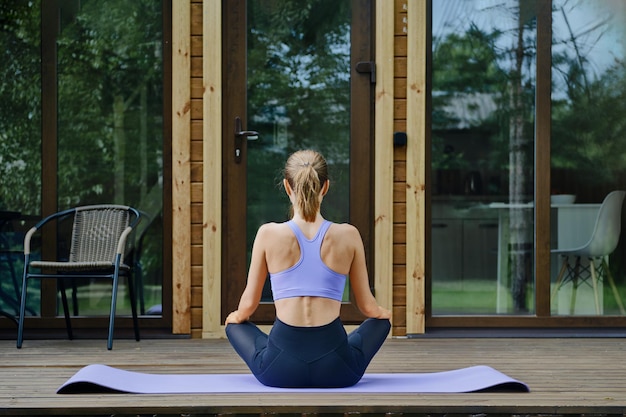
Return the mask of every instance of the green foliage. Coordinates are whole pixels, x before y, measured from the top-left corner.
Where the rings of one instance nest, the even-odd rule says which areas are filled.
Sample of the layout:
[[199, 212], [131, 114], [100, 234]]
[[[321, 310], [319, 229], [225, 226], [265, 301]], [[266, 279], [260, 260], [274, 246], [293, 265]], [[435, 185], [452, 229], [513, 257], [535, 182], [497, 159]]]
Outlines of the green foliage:
[[326, 154], [344, 161], [348, 157], [346, 144], [349, 140], [349, 98], [350, 50], [349, 42], [350, 18], [349, 2], [322, 0], [305, 2], [297, 1], [267, 1], [250, 2], [248, 45], [248, 88], [249, 118], [255, 121], [255, 127], [265, 122], [273, 130], [274, 123], [278, 120], [288, 125], [288, 153], [296, 149], [314, 146]]
[[[54, 94], [50, 89], [43, 91], [41, 74], [56, 68], [56, 97], [46, 97], [47, 103], [57, 101], [57, 114], [47, 114], [48, 120], [56, 120], [56, 142], [47, 148], [57, 152], [57, 198], [59, 210], [83, 204], [114, 203], [133, 205], [157, 220], [150, 225], [141, 258], [145, 276], [160, 277], [162, 265], [162, 247], [163, 115], [163, 29], [162, 2], [151, 0], [74, 0], [53, 2], [58, 6], [59, 16], [41, 14], [42, 0], [5, 0], [0, 3], [0, 41], [4, 47], [0, 64], [0, 77], [7, 82], [0, 83], [0, 209], [19, 211], [27, 215], [40, 215], [41, 195], [51, 191], [41, 189], [50, 178], [42, 179], [42, 158], [49, 158], [50, 154], [42, 155], [43, 140], [51, 140], [55, 135], [42, 135], [42, 94]], [[49, 38], [41, 41], [42, 19], [60, 26], [54, 41], [55, 60], [42, 62], [42, 56], [50, 56]]]
[[608, 70], [590, 82], [588, 88], [581, 79], [582, 73], [579, 66], [571, 65], [567, 80], [567, 98], [556, 103], [553, 108], [552, 167], [570, 169], [586, 183], [597, 184], [613, 183], [618, 173], [623, 172], [626, 162], [626, 123], [623, 116], [626, 112], [626, 63], [616, 62]]
[[39, 213], [41, 178], [38, 174], [41, 170], [41, 112], [40, 39], [39, 21], [40, 17], [39, 1], [7, 0], [0, 3], [0, 43], [3, 47], [0, 53], [0, 77], [3, 81], [0, 85], [0, 159], [0, 209], [9, 210], [22, 210], [35, 214]]
[[499, 30], [488, 33], [480, 29], [473, 24], [468, 31], [461, 33], [451, 33], [436, 43], [433, 49], [433, 61], [437, 63], [436, 69], [433, 73], [433, 85], [437, 86], [437, 90], [459, 93], [501, 93], [503, 84], [507, 82], [506, 74], [500, 66], [502, 57], [499, 52], [496, 44], [502, 34]]
[[[112, 201], [139, 206], [146, 197], [146, 191], [140, 191], [142, 186], [157, 187], [158, 175], [148, 178], [138, 170], [141, 161], [147, 164], [146, 172], [159, 173], [161, 165], [162, 130], [161, 119], [162, 110], [161, 7], [160, 2], [145, 0], [129, 2], [118, 0], [104, 2], [92, 0], [80, 2], [80, 10], [62, 20], [61, 34], [58, 39], [59, 141], [59, 200], [61, 206], [72, 206], [89, 202]], [[145, 142], [146, 154], [141, 154], [139, 147], [129, 145]], [[123, 185], [115, 175], [116, 171], [123, 171]], [[147, 100], [140, 101], [142, 88], [146, 90]]]
[[259, 224], [269, 221], [284, 221], [288, 215], [288, 200], [278, 191], [286, 156], [297, 149], [312, 148], [323, 153], [329, 162], [333, 190], [325, 200], [325, 215], [336, 221], [347, 221], [347, 201], [350, 125], [350, 25], [351, 13], [349, 1], [315, 0], [304, 2], [297, 0], [261, 0], [248, 2], [248, 117], [250, 128], [260, 132], [260, 141], [248, 143], [248, 230], [256, 230]]
[[[137, 205], [142, 203], [150, 189], [159, 186], [162, 167], [162, 30], [161, 3], [150, 0], [127, 1], [121, 0], [95, 1], [63, 2], [60, 12], [60, 32], [56, 40], [57, 60], [57, 119], [59, 208], [99, 202], [117, 202]], [[39, 214], [41, 187], [41, 64], [41, 14], [39, 1], [10, 0], [0, 3], [0, 41], [5, 46], [0, 64], [0, 76], [9, 82], [0, 85], [3, 99], [0, 103], [0, 162], [0, 208], [18, 210], [31, 214]], [[143, 144], [143, 146], [125, 146], [126, 142]], [[123, 172], [123, 180], [115, 176], [115, 172]]]

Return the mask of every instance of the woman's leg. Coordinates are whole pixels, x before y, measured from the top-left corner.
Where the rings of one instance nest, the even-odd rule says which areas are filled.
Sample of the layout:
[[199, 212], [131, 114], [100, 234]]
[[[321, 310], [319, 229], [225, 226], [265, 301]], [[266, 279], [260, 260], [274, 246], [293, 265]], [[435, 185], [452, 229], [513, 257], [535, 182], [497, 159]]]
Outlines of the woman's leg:
[[267, 346], [268, 335], [264, 333], [254, 324], [250, 322], [244, 322], [239, 324], [228, 324], [225, 329], [227, 337], [234, 349], [249, 367], [253, 374], [257, 374], [260, 370], [255, 359]]
[[368, 318], [360, 326], [348, 335], [348, 343], [356, 354], [358, 361], [364, 373], [367, 367], [386, 339], [391, 327], [389, 319], [378, 319]]

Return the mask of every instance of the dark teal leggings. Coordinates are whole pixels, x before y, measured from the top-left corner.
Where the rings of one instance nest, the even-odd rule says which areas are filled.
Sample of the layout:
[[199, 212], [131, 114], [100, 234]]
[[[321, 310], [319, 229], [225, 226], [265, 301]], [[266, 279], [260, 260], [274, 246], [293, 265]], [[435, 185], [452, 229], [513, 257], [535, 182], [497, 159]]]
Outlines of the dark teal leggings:
[[227, 325], [226, 334], [232, 346], [245, 362], [258, 380], [265, 385], [275, 387], [345, 387], [354, 385], [360, 380], [373, 357], [383, 344], [390, 330], [390, 320], [367, 319], [355, 330], [347, 335], [341, 321], [337, 319], [327, 325], [316, 327], [297, 327], [288, 325], [276, 319], [269, 336], [261, 331], [255, 324], [248, 322]]

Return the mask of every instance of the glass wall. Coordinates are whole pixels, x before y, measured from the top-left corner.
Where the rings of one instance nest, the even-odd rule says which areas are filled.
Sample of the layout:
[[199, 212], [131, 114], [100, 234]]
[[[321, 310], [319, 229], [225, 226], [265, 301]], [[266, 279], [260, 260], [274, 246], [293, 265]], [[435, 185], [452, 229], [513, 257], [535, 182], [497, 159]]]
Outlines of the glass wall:
[[41, 114], [41, 58], [40, 1], [13, 1], [0, 2], [0, 43], [2, 47], [2, 58], [0, 62], [0, 76], [3, 81], [0, 85], [0, 166], [0, 310], [10, 315], [17, 315], [19, 308], [18, 304], [21, 281], [23, 236], [25, 231], [40, 217], [41, 197], [41, 161], [42, 157]]
[[[620, 0], [580, 0], [576, 1], [554, 0], [552, 8], [553, 29], [552, 44], [552, 127], [551, 138], [552, 246], [554, 253], [551, 260], [552, 283], [551, 308], [552, 315], [625, 315], [622, 299], [626, 296], [625, 266], [623, 261], [626, 249], [623, 243], [617, 245], [620, 233], [621, 204], [607, 229], [597, 229], [601, 250], [587, 251], [585, 245], [592, 235], [601, 203], [611, 191], [626, 189], [626, 125], [624, 117], [626, 113], [626, 68], [625, 64], [626, 42], [626, 3]], [[579, 266], [576, 254], [569, 256], [568, 262], [562, 272], [563, 262], [569, 249], [583, 247]], [[588, 255], [594, 255], [595, 278], [589, 268]]]
[[[140, 279], [140, 300], [148, 309], [161, 304], [162, 266], [162, 243], [163, 111], [162, 5], [160, 1], [114, 1], [83, 0], [61, 3], [59, 35], [57, 39], [58, 139], [58, 210], [80, 205], [106, 203], [130, 205], [140, 210], [144, 216], [134, 240], [136, 251], [128, 254]], [[110, 310], [109, 282], [93, 282], [78, 291], [81, 314], [105, 314]], [[123, 315], [131, 312], [124, 280], [120, 290], [118, 311]]]
[[432, 2], [432, 279], [432, 315], [463, 315], [532, 314], [534, 310], [534, 138], [536, 42], [536, 12], [533, 2], [510, 0], [438, 0]]
[[[163, 273], [163, 238], [164, 60], [163, 5], [161, 1], [85, 0], [8, 0], [0, 3], [0, 40], [3, 46], [0, 67], [2, 99], [0, 103], [0, 244], [0, 309], [10, 316], [16, 315], [19, 289], [16, 280], [21, 284], [23, 233], [46, 213], [81, 205], [111, 203], [130, 205], [139, 209], [144, 217], [125, 260], [135, 267], [142, 313], [161, 313]], [[111, 282], [77, 282], [77, 310], [81, 316], [109, 314]], [[30, 284], [27, 312], [30, 316], [53, 316], [57, 308], [42, 307], [42, 300], [54, 300], [56, 289], [34, 280]], [[124, 279], [120, 284], [118, 311], [121, 315], [131, 313]], [[61, 257], [68, 249], [68, 242], [60, 227], [58, 237], [51, 239]]]

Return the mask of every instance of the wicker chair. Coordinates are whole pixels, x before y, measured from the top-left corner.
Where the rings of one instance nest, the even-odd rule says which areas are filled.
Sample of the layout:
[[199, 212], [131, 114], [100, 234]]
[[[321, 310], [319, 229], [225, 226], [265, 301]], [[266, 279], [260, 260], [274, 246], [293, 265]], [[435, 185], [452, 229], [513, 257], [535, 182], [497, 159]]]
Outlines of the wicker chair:
[[[135, 208], [119, 205], [93, 205], [74, 208], [53, 214], [43, 219], [27, 232], [24, 241], [24, 265], [17, 342], [17, 348], [21, 348], [27, 296], [27, 283], [29, 279], [57, 279], [62, 300], [67, 331], [69, 339], [73, 338], [64, 280], [71, 279], [109, 278], [113, 281], [107, 347], [110, 351], [112, 347], [119, 275], [127, 275], [135, 336], [136, 341], [140, 341], [135, 297], [130, 267], [123, 262], [127, 239], [142, 217]], [[69, 257], [68, 261], [31, 260], [31, 238], [45, 225], [52, 222], [58, 222], [73, 216]]]

